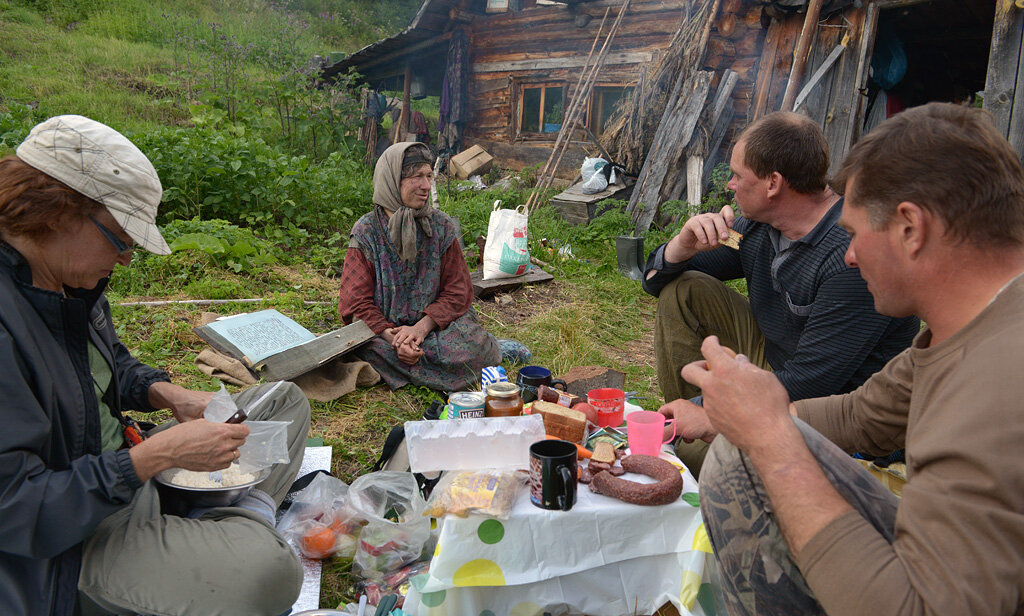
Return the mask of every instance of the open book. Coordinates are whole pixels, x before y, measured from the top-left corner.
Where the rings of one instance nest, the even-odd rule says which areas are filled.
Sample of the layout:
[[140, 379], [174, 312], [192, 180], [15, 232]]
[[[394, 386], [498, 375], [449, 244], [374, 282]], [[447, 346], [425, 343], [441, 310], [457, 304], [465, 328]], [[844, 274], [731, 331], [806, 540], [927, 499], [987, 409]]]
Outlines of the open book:
[[240, 360], [257, 376], [269, 381], [286, 380], [305, 373], [353, 349], [374, 337], [373, 332], [361, 320], [321, 336], [317, 336], [277, 310], [268, 309], [252, 313], [247, 313], [221, 318], [207, 325], [194, 328], [195, 333], [209, 343], [214, 349]]

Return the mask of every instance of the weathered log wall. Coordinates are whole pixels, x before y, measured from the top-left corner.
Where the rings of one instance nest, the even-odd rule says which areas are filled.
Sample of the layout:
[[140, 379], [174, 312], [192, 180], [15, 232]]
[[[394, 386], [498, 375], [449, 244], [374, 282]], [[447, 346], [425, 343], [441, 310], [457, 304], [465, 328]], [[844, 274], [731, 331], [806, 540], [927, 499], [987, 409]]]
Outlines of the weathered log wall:
[[[556, 135], [517, 135], [519, 85], [535, 83], [561, 83], [566, 89], [565, 101], [567, 107], [607, 8], [608, 18], [598, 45], [602, 43], [617, 13], [622, 0], [599, 0], [580, 5], [572, 11], [566, 6], [541, 6], [517, 12], [479, 17], [472, 23], [470, 93], [471, 118], [467, 125], [466, 138], [473, 142], [515, 144], [526, 149], [515, 163], [535, 164], [546, 159], [541, 153], [553, 146]], [[643, 70], [658, 59], [684, 18], [688, 0], [634, 0], [624, 18], [596, 82], [597, 86], [635, 86]], [[583, 155], [579, 146], [569, 150], [562, 167], [568, 168], [570, 161]], [[583, 28], [575, 25], [588, 17], [590, 21]], [[582, 146], [582, 135], [576, 134], [574, 140]]]
[[[606, 10], [610, 8], [605, 34], [622, 0], [600, 0], [577, 5], [572, 12], [567, 6], [543, 6], [511, 13], [476, 17], [471, 26], [470, 120], [466, 130], [467, 141], [506, 152], [501, 163], [510, 166], [525, 166], [545, 161], [544, 152], [552, 147], [556, 136], [517, 135], [519, 84], [564, 82], [568, 102]], [[759, 70], [767, 66], [768, 81], [764, 88], [765, 101], [782, 96], [771, 86], [784, 88], [800, 23], [775, 25], [776, 30], [790, 33], [773, 43], [772, 57], [761, 59], [769, 31], [762, 27], [761, 5], [747, 0], [723, 0], [712, 29], [703, 69], [716, 73], [713, 89], [725, 68], [738, 72], [738, 81], [732, 95], [733, 126], [723, 143], [727, 149], [735, 133], [754, 118]], [[634, 0], [622, 23], [596, 85], [637, 85], [643, 71], [652, 70], [693, 6], [690, 0]], [[577, 134], [573, 137], [578, 146], [571, 148], [559, 174], [572, 174], [575, 159], [582, 160], [583, 148], [594, 149]], [[590, 17], [586, 27], [576, 27], [583, 14]]]

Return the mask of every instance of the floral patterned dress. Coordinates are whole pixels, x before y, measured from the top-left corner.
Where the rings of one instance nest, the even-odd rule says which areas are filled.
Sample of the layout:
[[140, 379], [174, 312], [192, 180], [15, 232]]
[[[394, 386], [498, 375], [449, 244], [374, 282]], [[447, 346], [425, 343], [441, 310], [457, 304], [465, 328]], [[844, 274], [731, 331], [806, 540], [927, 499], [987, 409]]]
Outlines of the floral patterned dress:
[[[375, 209], [358, 220], [352, 230], [351, 236], [374, 271], [374, 303], [386, 319], [397, 326], [414, 324], [422, 318], [425, 308], [435, 301], [441, 292], [441, 258], [456, 239], [455, 224], [449, 216], [437, 210], [430, 215], [431, 237], [417, 229], [418, 256], [414, 262], [405, 262], [399, 257], [380, 215]], [[427, 335], [421, 347], [425, 354], [412, 366], [400, 361], [394, 349], [380, 335], [358, 349], [356, 355], [373, 365], [392, 390], [410, 383], [442, 391], [455, 391], [464, 389], [479, 381], [481, 368], [501, 363], [501, 354], [497, 341], [479, 325], [471, 305], [466, 312], [454, 320], [445, 329], [436, 329]]]

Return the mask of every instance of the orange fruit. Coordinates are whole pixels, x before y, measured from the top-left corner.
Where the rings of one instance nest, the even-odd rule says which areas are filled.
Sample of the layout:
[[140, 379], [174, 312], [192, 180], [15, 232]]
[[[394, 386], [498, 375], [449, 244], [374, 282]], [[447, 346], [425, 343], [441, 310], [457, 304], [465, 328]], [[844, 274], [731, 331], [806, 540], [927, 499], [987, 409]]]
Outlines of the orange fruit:
[[305, 556], [318, 559], [328, 557], [334, 553], [337, 539], [337, 531], [331, 528], [320, 525], [315, 525], [306, 531], [302, 537], [302, 550]]

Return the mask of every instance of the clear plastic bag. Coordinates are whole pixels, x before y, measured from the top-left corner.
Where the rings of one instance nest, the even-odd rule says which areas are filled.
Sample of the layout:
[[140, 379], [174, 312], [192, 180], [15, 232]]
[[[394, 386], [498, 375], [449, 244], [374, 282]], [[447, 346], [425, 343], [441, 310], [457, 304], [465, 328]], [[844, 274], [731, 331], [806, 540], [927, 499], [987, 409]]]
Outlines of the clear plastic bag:
[[242, 472], [256, 472], [277, 463], [287, 463], [290, 459], [287, 440], [287, 426], [292, 422], [288, 421], [246, 421], [245, 425], [251, 430], [245, 442], [239, 449], [239, 458], [238, 463]]
[[[238, 462], [241, 472], [253, 473], [278, 463], [287, 463], [290, 459], [287, 440], [287, 427], [291, 422], [273, 421], [253, 421], [247, 420], [243, 423], [251, 430], [245, 442], [239, 449], [240, 456]], [[211, 422], [224, 422], [237, 412], [238, 408], [233, 399], [222, 384], [220, 390], [215, 394], [204, 411], [204, 418]]]
[[507, 519], [516, 502], [521, 487], [525, 484], [527, 477], [525, 473], [513, 471], [453, 471], [445, 474], [434, 488], [428, 501], [424, 515], [439, 518], [448, 513], [463, 517], [470, 513], [477, 513], [501, 519]]
[[328, 558], [336, 554], [343, 557], [352, 557], [355, 553], [359, 533], [366, 520], [348, 505], [349, 486], [340, 480], [327, 474], [320, 474], [305, 488], [294, 495], [291, 506], [278, 523], [277, 529], [301, 556], [314, 559]]
[[413, 474], [408, 472], [378, 471], [358, 477], [349, 488], [348, 505], [367, 521], [360, 534], [352, 571], [366, 579], [379, 580], [389, 573], [419, 559], [430, 536], [430, 521], [422, 515], [426, 505]]
[[238, 409], [232, 397], [222, 383], [219, 391], [215, 394], [204, 410], [203, 417], [208, 421], [216, 423], [223, 423], [235, 413]]

